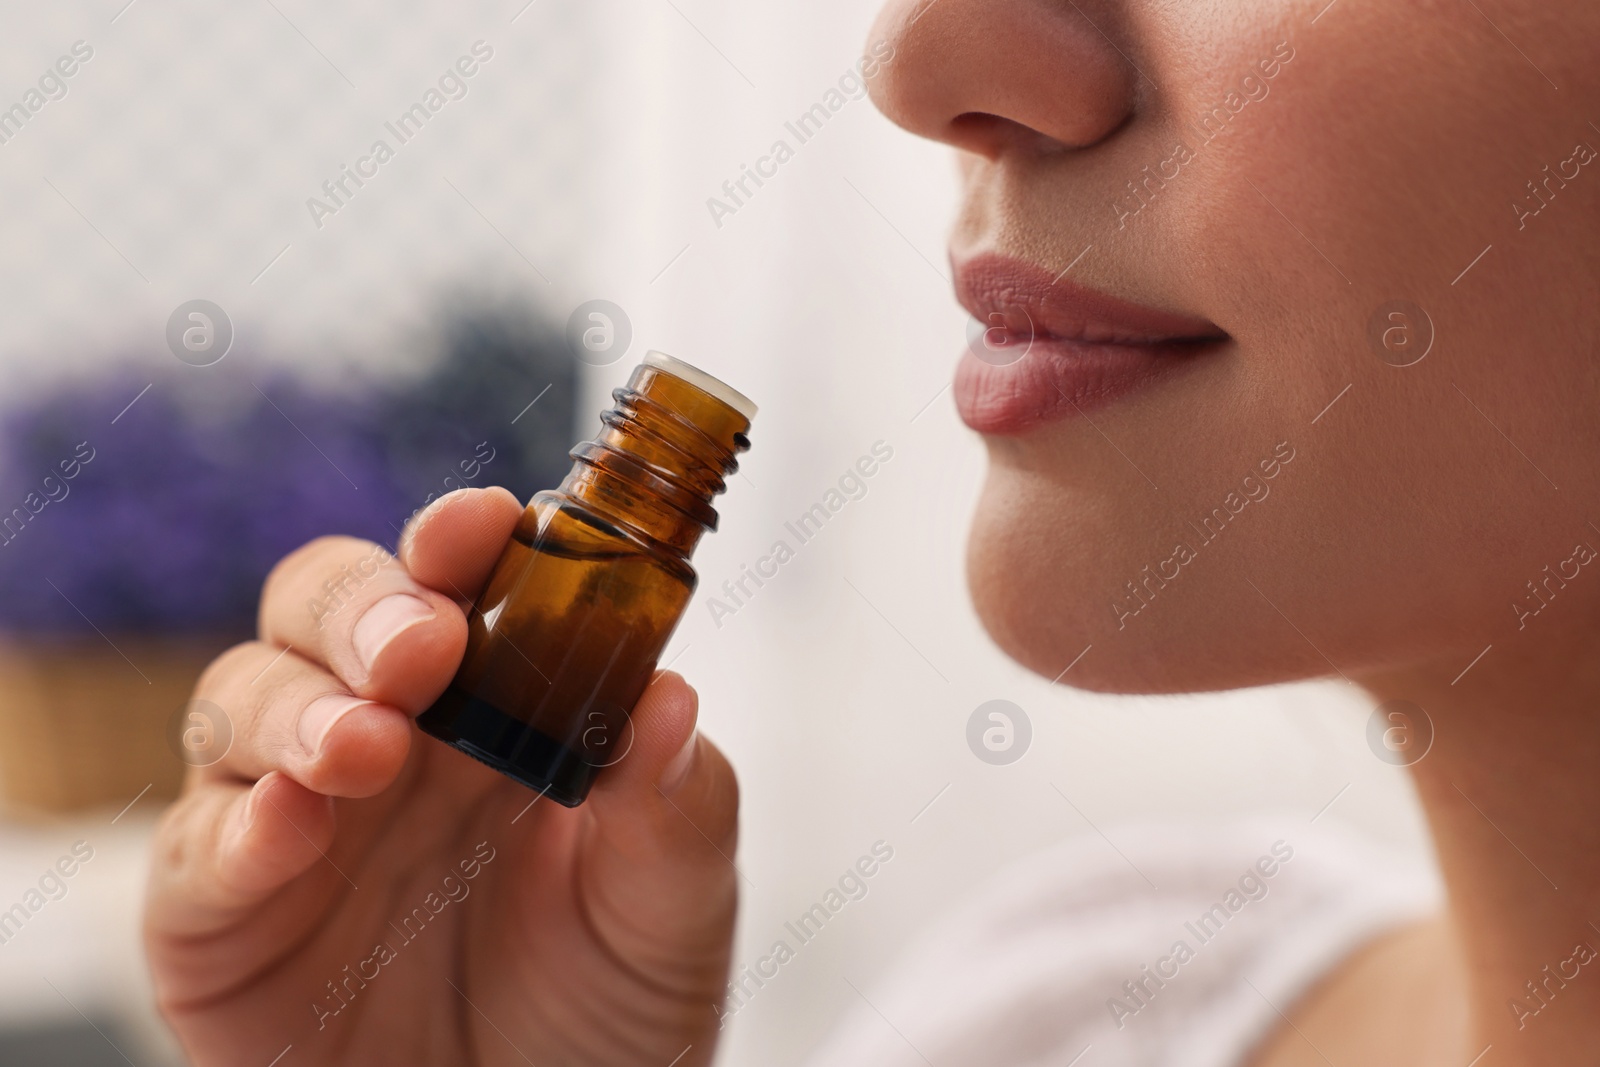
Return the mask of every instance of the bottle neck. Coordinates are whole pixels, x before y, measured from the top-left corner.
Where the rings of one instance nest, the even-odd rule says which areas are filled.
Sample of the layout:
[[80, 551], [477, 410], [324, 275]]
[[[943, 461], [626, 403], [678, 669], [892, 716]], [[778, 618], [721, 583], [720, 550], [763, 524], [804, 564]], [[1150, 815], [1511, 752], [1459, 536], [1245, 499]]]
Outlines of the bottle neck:
[[575, 462], [559, 491], [611, 523], [686, 560], [701, 536], [717, 527], [718, 517], [711, 501], [726, 488], [726, 478], [737, 470], [737, 454], [748, 448], [749, 418], [683, 379], [650, 365], [637, 367], [625, 386], [614, 391], [615, 406], [602, 414], [602, 431], [593, 439], [579, 444], [570, 453]]

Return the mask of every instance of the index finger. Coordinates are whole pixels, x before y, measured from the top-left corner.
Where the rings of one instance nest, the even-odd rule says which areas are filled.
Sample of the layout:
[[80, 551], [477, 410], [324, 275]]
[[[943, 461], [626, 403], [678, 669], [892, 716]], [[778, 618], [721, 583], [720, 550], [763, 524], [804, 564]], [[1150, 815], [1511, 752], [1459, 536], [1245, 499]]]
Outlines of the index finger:
[[350, 538], [323, 538], [304, 547], [283, 560], [266, 581], [262, 600], [260, 630], [262, 640], [297, 652], [334, 673], [358, 695], [415, 712], [434, 700], [458, 666], [467, 635], [461, 604], [474, 598], [500, 555], [522, 510], [505, 489], [459, 491], [441, 499], [424, 512], [403, 538], [399, 561], [380, 546]]

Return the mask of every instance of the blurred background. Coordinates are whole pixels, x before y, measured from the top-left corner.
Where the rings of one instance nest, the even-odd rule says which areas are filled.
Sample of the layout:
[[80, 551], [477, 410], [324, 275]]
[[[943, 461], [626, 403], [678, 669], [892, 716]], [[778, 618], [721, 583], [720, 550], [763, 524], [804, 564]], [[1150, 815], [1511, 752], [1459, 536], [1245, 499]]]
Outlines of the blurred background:
[[[1318, 685], [1165, 700], [1091, 697], [1021, 672], [988, 643], [964, 596], [961, 546], [985, 466], [980, 442], [957, 421], [947, 388], [966, 325], [950, 294], [942, 238], [956, 195], [950, 155], [901, 133], [849, 92], [803, 145], [784, 126], [838, 89], [868, 39], [869, 0], [756, 5], [720, 0], [513, 0], [445, 5], [101, 0], [6, 8], [1, 17], [0, 158], [0, 671], [0, 910], [19, 900], [79, 841], [94, 853], [65, 891], [0, 940], [0, 1063], [180, 1063], [151, 1010], [136, 932], [148, 837], [179, 772], [170, 738], [199, 665], [252, 628], [254, 595], [271, 560], [316, 533], [345, 532], [390, 543], [416, 508], [459, 485], [504, 484], [522, 496], [556, 483], [613, 388], [651, 347], [720, 375], [761, 404], [746, 464], [720, 505], [724, 525], [696, 554], [703, 588], [666, 657], [701, 690], [703, 727], [739, 767], [745, 794], [739, 963], [751, 961], [878, 839], [896, 850], [865, 899], [849, 908], [731, 1021], [721, 1063], [796, 1064], [916, 932], [1014, 859], [1064, 837], [1104, 834], [1141, 817], [1271, 811], [1291, 829], [1318, 815], [1415, 852], [1427, 849], [1403, 770], [1375, 758], [1364, 739], [1370, 707], [1345, 688]], [[708, 601], [875, 446], [893, 458], [754, 596], [715, 616]], [[1023, 757], [993, 766], [968, 747], [968, 720], [988, 700], [1011, 701], [1032, 725]], [[632, 337], [601, 366], [573, 357], [567, 322], [598, 299]], [[794, 155], [736, 202], [723, 189], [782, 138]], [[439, 93], [425, 124], [389, 129], [432, 89]], [[366, 164], [380, 138], [393, 151]]]

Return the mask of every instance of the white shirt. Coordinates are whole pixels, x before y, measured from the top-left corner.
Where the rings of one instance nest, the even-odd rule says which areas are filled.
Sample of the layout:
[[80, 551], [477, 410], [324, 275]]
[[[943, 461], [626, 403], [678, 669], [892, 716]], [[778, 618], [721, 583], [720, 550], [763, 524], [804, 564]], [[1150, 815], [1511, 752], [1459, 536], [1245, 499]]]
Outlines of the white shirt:
[[1398, 856], [1331, 824], [1311, 825], [1302, 816], [1213, 823], [1167, 823], [1121, 827], [1063, 843], [1014, 865], [918, 944], [885, 976], [860, 990], [864, 997], [809, 1062], [818, 1067], [1235, 1067], [1282, 1022], [1280, 1014], [1329, 971], [1372, 938], [1438, 910], [1443, 894], [1432, 860]]

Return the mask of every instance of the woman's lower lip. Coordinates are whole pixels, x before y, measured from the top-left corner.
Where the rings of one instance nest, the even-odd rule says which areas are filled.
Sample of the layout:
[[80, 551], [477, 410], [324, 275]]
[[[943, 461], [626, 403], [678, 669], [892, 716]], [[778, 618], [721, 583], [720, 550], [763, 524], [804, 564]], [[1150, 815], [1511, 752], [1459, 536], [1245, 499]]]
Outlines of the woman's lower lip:
[[1193, 360], [1207, 344], [1180, 341], [1147, 345], [1124, 345], [1089, 343], [1050, 338], [1034, 338], [1022, 357], [1003, 365], [992, 355], [979, 356], [970, 345], [959, 360], [954, 382], [954, 394], [961, 419], [979, 434], [1017, 435], [1039, 424], [1078, 415], [1108, 404]]

